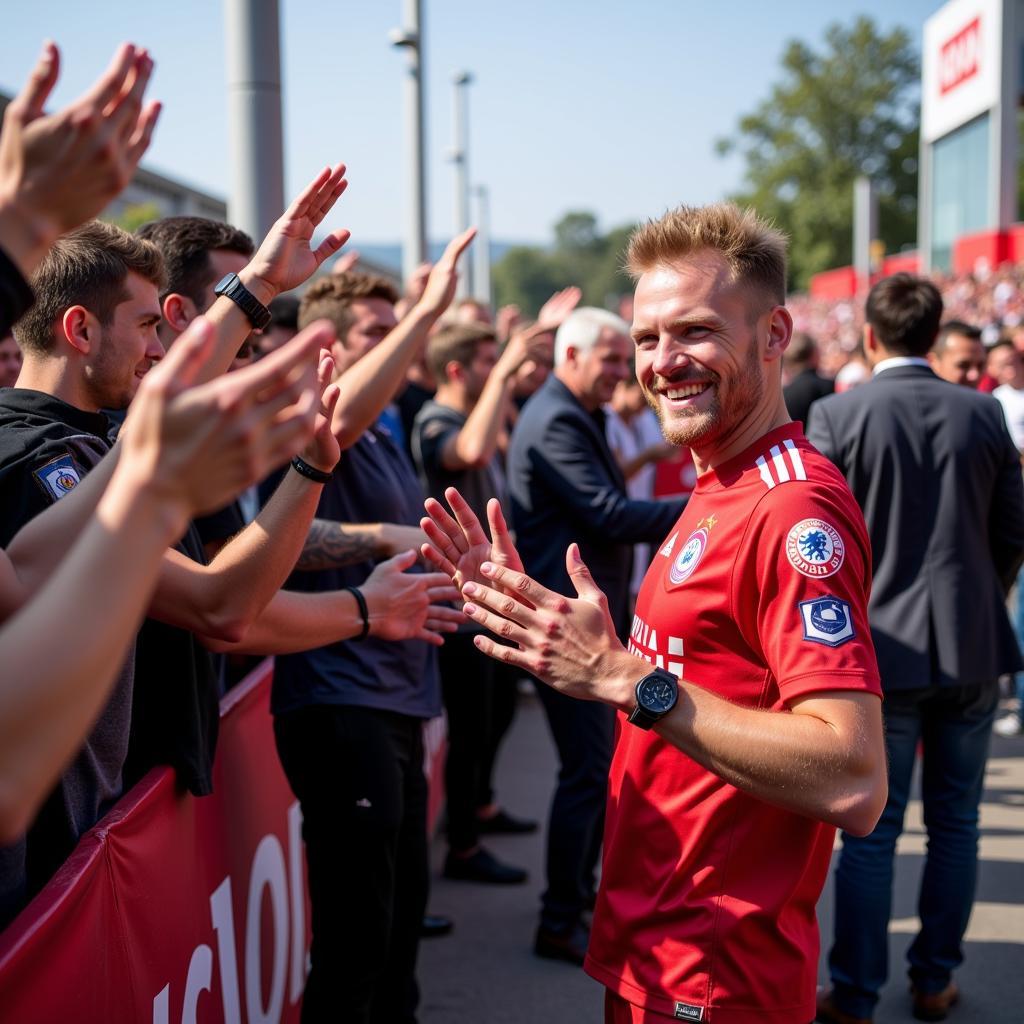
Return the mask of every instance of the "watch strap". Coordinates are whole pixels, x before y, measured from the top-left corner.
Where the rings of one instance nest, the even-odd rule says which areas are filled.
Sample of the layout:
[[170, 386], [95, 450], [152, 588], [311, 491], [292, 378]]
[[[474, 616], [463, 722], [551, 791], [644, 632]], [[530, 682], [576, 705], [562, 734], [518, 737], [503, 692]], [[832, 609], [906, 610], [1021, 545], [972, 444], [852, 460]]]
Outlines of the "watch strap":
[[262, 304], [244, 285], [237, 274], [232, 273], [225, 276], [218, 284], [215, 289], [215, 294], [225, 296], [235, 303], [245, 315], [254, 329], [262, 331], [270, 324], [272, 315], [268, 307]]

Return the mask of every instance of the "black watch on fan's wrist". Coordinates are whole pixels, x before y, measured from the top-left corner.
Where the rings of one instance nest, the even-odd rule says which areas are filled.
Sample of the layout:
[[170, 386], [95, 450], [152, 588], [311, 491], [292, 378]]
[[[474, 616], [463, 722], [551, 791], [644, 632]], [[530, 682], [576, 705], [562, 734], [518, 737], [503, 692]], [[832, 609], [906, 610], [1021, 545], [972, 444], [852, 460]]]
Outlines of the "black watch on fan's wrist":
[[677, 703], [678, 695], [678, 678], [664, 669], [656, 669], [638, 681], [635, 688], [637, 705], [627, 719], [630, 723], [644, 729], [649, 729], [671, 711]]
[[215, 295], [219, 296], [224, 295], [236, 304], [245, 315], [254, 329], [260, 331], [265, 330], [271, 321], [271, 311], [257, 299], [245, 286], [239, 278], [237, 274], [229, 273], [217, 284], [214, 290]]

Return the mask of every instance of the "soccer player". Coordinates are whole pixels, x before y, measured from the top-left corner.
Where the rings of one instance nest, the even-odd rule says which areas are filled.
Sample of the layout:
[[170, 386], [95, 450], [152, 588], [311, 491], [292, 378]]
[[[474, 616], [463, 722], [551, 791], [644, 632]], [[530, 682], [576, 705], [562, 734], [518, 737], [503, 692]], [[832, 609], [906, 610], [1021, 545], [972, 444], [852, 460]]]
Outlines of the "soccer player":
[[606, 1021], [727, 1020], [732, 1024], [803, 1024], [814, 1018], [818, 936], [814, 909], [826, 876], [836, 825], [860, 835], [871, 831], [884, 805], [887, 787], [878, 672], [866, 616], [871, 560], [863, 518], [839, 472], [810, 446], [787, 414], [779, 368], [793, 328], [785, 305], [785, 240], [750, 211], [723, 204], [673, 211], [633, 234], [628, 266], [637, 278], [633, 329], [638, 377], [669, 441], [691, 447], [700, 478], [693, 496], [657, 554], [639, 595], [628, 650], [617, 640], [607, 601], [571, 544], [565, 562], [579, 597], [558, 596], [521, 573], [497, 503], [488, 508], [493, 545], [467, 507], [456, 502], [460, 522], [438, 515], [430, 528], [432, 560], [462, 583], [466, 614], [505, 641], [477, 638], [481, 650], [530, 672], [568, 696], [609, 704], [619, 712], [608, 799], [604, 865], [585, 969], [606, 986]]

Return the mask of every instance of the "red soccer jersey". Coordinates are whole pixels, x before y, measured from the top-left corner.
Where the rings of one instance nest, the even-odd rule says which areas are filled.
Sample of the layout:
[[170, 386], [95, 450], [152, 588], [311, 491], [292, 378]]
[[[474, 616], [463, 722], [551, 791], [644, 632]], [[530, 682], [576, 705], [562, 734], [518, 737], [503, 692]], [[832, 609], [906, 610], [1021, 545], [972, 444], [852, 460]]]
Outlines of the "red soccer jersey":
[[[818, 939], [815, 907], [826, 877], [835, 828], [758, 800], [722, 780], [652, 732], [632, 726], [620, 714], [609, 788], [602, 880], [586, 964], [586, 972], [630, 1002], [679, 1019], [725, 1024], [801, 1024], [814, 1018]], [[766, 435], [744, 453], [701, 476], [691, 500], [645, 576], [632, 626], [631, 652], [735, 703], [785, 713], [788, 701], [819, 691], [851, 690], [882, 694], [867, 618], [871, 566], [869, 542], [862, 516], [840, 473], [804, 439], [799, 424], [789, 424]]]

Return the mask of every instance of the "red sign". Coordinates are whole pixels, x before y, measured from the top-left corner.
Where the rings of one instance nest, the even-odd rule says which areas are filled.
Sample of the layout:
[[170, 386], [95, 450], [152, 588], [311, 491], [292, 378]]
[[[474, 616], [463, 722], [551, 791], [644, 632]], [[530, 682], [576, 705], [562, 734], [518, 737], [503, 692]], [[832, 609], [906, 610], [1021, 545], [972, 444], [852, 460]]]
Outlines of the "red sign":
[[964, 82], [978, 74], [980, 67], [981, 42], [980, 25], [980, 15], [942, 45], [940, 50], [939, 69], [939, 85], [940, 95], [944, 95]]

